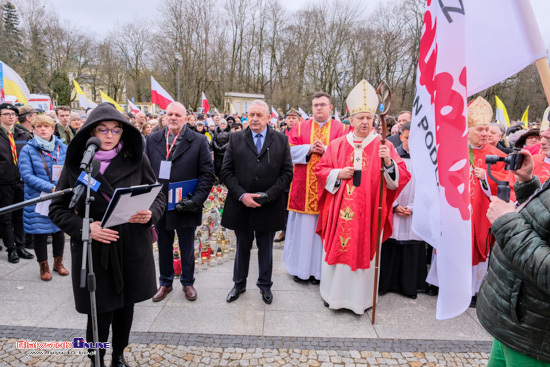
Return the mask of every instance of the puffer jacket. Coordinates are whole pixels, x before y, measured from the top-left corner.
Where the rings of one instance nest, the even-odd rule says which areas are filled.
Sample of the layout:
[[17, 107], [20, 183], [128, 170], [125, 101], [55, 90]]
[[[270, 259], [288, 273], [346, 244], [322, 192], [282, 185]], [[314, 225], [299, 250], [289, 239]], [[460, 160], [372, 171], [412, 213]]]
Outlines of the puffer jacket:
[[215, 131], [214, 136], [212, 140], [212, 146], [214, 153], [223, 156], [227, 147], [229, 140], [229, 135], [231, 131], [230, 127], [228, 126], [223, 130], [218, 126]]
[[[486, 330], [503, 344], [520, 353], [550, 364], [550, 189], [546, 189], [533, 198], [521, 211], [503, 215], [493, 222], [492, 231], [498, 244], [494, 247], [487, 274], [481, 286], [477, 304], [477, 313], [479, 320]], [[530, 182], [515, 184], [515, 193], [520, 204], [526, 201], [541, 184], [535, 176]]]
[[[23, 148], [20, 154], [19, 161], [19, 168], [21, 176], [24, 182], [24, 195], [25, 201], [39, 197], [41, 192], [50, 193], [55, 186], [56, 182], [51, 183], [40, 154], [40, 149], [38, 144], [33, 137]], [[23, 216], [24, 229], [26, 233], [33, 234], [41, 234], [54, 233], [61, 230], [46, 216], [41, 215], [35, 211], [36, 205], [24, 207]], [[52, 135], [56, 142], [54, 152], [50, 153], [51, 157], [43, 153], [44, 160], [48, 166], [50, 177], [52, 174], [54, 164], [64, 165], [67, 147], [59, 137]], [[59, 147], [59, 157], [57, 163], [57, 150]]]

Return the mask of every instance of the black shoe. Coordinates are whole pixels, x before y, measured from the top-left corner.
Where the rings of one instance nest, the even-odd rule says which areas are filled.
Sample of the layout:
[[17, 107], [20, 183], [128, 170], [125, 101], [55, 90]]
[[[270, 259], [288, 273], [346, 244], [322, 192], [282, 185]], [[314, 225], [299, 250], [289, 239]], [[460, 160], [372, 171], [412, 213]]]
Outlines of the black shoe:
[[293, 276], [293, 280], [298, 283], [306, 282], [307, 280], [302, 279], [297, 276]]
[[19, 248], [18, 250], [17, 248], [17, 253], [20, 258], [26, 259], [31, 260], [29, 259], [34, 259], [34, 255], [33, 255], [30, 253], [24, 248]]
[[311, 278], [310, 276], [310, 280], [311, 284], [315, 285], [319, 285], [320, 284], [320, 280], [317, 280], [316, 278], [312, 276]]
[[271, 304], [273, 299], [273, 296], [271, 291], [269, 290], [261, 290], [262, 297], [263, 301], [267, 304]]
[[20, 259], [18, 254], [17, 250], [9, 250], [8, 253], [8, 261], [11, 263], [18, 263]]
[[411, 299], [416, 300], [417, 299], [417, 295], [407, 295], [405, 296]]
[[329, 303], [325, 301], [323, 301], [325, 307], [329, 307]]
[[130, 366], [125, 360], [123, 355], [119, 356], [114, 356], [113, 354], [112, 359], [111, 366], [114, 367], [130, 367]]
[[245, 292], [246, 290], [246, 288], [238, 289], [240, 288], [234, 287], [233, 288], [229, 293], [226, 300], [229, 303], [234, 301], [238, 299], [240, 294]]
[[426, 293], [429, 296], [437, 296], [439, 291], [439, 287], [429, 284], [427, 288]]
[[469, 306], [471, 308], [476, 308], [477, 298], [477, 296], [472, 296], [471, 302]]

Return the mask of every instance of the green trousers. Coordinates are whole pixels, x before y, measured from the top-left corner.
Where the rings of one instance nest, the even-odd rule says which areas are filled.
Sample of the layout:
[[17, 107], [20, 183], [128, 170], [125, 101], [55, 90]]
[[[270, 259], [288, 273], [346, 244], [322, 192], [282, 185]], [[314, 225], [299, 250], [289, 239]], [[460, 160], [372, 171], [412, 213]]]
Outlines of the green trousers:
[[520, 353], [504, 345], [496, 339], [494, 340], [490, 357], [487, 367], [550, 367], [550, 363], [540, 361]]

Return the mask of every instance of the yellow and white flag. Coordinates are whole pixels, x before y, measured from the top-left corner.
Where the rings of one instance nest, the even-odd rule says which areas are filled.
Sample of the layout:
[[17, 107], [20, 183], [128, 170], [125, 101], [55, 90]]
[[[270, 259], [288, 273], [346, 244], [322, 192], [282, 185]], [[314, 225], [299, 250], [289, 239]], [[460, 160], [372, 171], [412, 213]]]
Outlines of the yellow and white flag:
[[230, 103], [230, 111], [231, 115], [236, 114], [236, 111], [232, 103]]
[[123, 108], [114, 100], [103, 92], [101, 90], [100, 93], [102, 101], [103, 102], [107, 102], [111, 103], [115, 106], [118, 111], [123, 112]]
[[499, 97], [495, 95], [496, 104], [496, 108], [495, 117], [497, 121], [504, 124], [508, 127], [510, 126], [510, 122], [505, 105], [504, 104], [499, 98]]
[[525, 111], [521, 119], [521, 122], [523, 122], [525, 126], [526, 129], [528, 129], [528, 116], [529, 106], [528, 106]]
[[548, 107], [547, 107], [543, 114], [543, 118], [541, 123], [540, 130], [541, 132], [544, 131], [549, 128], [550, 124], [550, 106]]
[[27, 105], [30, 98], [30, 92], [26, 84], [20, 76], [11, 68], [6, 64], [0, 60], [1, 67], [3, 74], [3, 83], [5, 96], [6, 95], [16, 96], [18, 102]]
[[73, 81], [77, 95], [81, 108], [86, 109], [90, 108], [94, 109], [93, 108], [97, 107], [97, 104], [91, 101], [87, 98], [79, 85], [75, 79], [73, 79]]

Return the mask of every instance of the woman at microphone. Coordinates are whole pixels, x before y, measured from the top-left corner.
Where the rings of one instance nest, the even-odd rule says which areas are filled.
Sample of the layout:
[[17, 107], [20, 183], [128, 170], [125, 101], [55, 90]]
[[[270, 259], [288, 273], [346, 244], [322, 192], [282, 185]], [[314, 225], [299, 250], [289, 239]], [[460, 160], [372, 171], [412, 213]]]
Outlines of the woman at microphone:
[[[165, 208], [163, 193], [159, 194], [150, 208], [144, 208], [131, 217], [128, 223], [109, 228], [101, 228], [100, 224], [115, 189], [145, 184], [154, 184], [156, 180], [148, 159], [143, 153], [141, 133], [111, 104], [103, 103], [94, 109], [69, 146], [64, 167], [56, 189], [61, 190], [79, 185], [80, 166], [86, 146], [94, 142], [86, 143], [92, 138], [98, 138], [101, 144], [92, 161], [92, 176], [100, 185], [90, 194], [94, 199], [91, 204], [90, 217], [94, 219], [90, 225], [93, 266], [97, 281], [96, 294], [99, 342], [106, 342], [112, 326], [112, 366], [128, 366], [122, 353], [129, 342], [129, 335], [133, 319], [134, 304], [152, 298], [156, 291], [156, 279], [150, 227], [159, 219]], [[80, 287], [80, 272], [82, 253], [81, 231], [85, 208], [85, 193], [77, 201], [74, 209], [69, 209], [71, 195], [63, 196], [52, 201], [49, 214], [52, 221], [71, 237], [72, 279], [76, 310], [88, 315], [86, 342], [93, 342], [91, 318], [90, 295], [88, 289]], [[100, 353], [102, 366], [105, 350], [101, 348]], [[94, 357], [91, 352], [89, 356], [94, 366]]]

